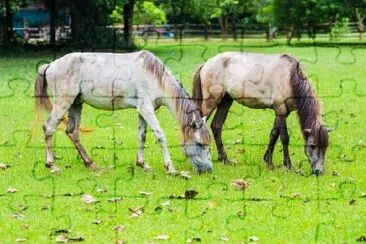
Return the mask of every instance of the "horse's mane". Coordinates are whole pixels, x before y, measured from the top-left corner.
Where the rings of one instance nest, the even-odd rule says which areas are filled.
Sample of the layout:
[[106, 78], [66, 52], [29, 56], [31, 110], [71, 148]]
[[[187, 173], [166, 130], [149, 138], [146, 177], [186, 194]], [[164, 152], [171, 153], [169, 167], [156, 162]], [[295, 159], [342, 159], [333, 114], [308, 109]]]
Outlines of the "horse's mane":
[[304, 133], [304, 129], [310, 129], [315, 137], [315, 139], [319, 145], [328, 146], [328, 134], [326, 128], [322, 124], [321, 117], [321, 113], [319, 101], [317, 96], [310, 83], [304, 73], [300, 64], [297, 60], [290, 56], [286, 55], [282, 55], [282, 58], [286, 60], [290, 63], [291, 68], [290, 75], [290, 83], [292, 91], [292, 99], [294, 100], [301, 128], [304, 136], [307, 137], [306, 133]]
[[[160, 87], [164, 90], [164, 94], [166, 94], [165, 100], [171, 100], [171, 103], [174, 107], [178, 121], [181, 125], [185, 140], [193, 137], [191, 128], [191, 124], [195, 119], [197, 123], [203, 122], [200, 118], [200, 113], [197, 107], [194, 102], [192, 102], [190, 97], [184, 88], [181, 82], [175, 78], [168, 68], [163, 64], [161, 60], [151, 53], [147, 51], [141, 51], [139, 56], [143, 61], [143, 65], [145, 70], [155, 77], [158, 82]], [[202, 138], [208, 138], [204, 140], [209, 145], [209, 135], [207, 130], [201, 130], [201, 134]]]

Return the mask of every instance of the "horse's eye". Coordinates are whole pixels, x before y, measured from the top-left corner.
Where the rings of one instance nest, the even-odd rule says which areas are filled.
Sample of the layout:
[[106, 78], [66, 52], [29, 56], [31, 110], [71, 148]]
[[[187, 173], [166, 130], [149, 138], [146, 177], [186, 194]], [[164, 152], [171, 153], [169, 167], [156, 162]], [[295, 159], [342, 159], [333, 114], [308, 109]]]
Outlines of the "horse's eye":
[[311, 149], [315, 149], [315, 145], [310, 145]]

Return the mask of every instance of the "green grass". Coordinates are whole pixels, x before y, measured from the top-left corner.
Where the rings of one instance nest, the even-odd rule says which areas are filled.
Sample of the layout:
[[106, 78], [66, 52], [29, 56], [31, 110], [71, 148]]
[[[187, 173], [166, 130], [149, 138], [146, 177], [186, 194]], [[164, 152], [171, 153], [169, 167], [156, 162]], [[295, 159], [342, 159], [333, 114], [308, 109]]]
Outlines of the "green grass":
[[[83, 237], [86, 243], [112, 242], [116, 240], [124, 240], [130, 243], [144, 243], [153, 240], [158, 234], [165, 234], [170, 237], [167, 243], [184, 243], [188, 238], [198, 237], [205, 243], [221, 243], [223, 238], [228, 238], [230, 243], [248, 242], [250, 236], [257, 236], [262, 243], [299, 243], [318, 242], [354, 243], [361, 235], [366, 236], [366, 163], [366, 133], [364, 128], [366, 97], [366, 49], [338, 48], [291, 47], [280, 45], [273, 47], [240, 47], [240, 42], [216, 42], [197, 43], [189, 42], [180, 46], [172, 42], [157, 45], [150, 43], [144, 47], [160, 57], [182, 81], [186, 89], [190, 92], [193, 73], [197, 66], [220, 51], [233, 50], [272, 53], [288, 53], [301, 60], [321, 99], [325, 123], [335, 129], [330, 136], [331, 144], [326, 155], [326, 174], [321, 177], [309, 176], [310, 169], [303, 152], [303, 142], [295, 113], [289, 117], [290, 148], [292, 161], [296, 169], [301, 169], [303, 174], [285, 171], [282, 166], [281, 144], [276, 146], [274, 162], [278, 167], [273, 171], [267, 170], [262, 160], [273, 121], [273, 113], [269, 110], [254, 110], [234, 104], [222, 135], [230, 158], [238, 161], [238, 166], [227, 166], [215, 161], [213, 175], [196, 175], [180, 149], [181, 136], [174, 119], [164, 107], [157, 114], [167, 138], [174, 164], [178, 170], [190, 171], [192, 180], [166, 175], [161, 151], [150, 130], [147, 138], [146, 161], [153, 167], [155, 174], [148, 174], [135, 166], [137, 139], [137, 115], [135, 110], [118, 111], [113, 113], [84, 106], [82, 121], [86, 127], [95, 129], [93, 133], [82, 135], [82, 141], [96, 162], [101, 166], [115, 165], [115, 169], [105, 171], [101, 174], [85, 169], [76, 152], [61, 128], [56, 134], [54, 142], [56, 154], [59, 158], [56, 163], [62, 170], [61, 176], [51, 175], [44, 165], [43, 134], [39, 123], [32, 132], [34, 113], [32, 96], [36, 65], [39, 60], [50, 60], [52, 55], [48, 53], [24, 53], [0, 58], [0, 161], [12, 167], [0, 171], [0, 243], [14, 243], [17, 238], [26, 238], [29, 243], [55, 242], [57, 235], [49, 235], [52, 230], [67, 229], [70, 237]], [[231, 186], [232, 180], [244, 178], [250, 184], [247, 190], [239, 191]], [[129, 208], [134, 208], [144, 206], [144, 214], [137, 218], [129, 218]], [[80, 200], [83, 193], [92, 194], [99, 202], [95, 204], [85, 204]], [[195, 190], [199, 194], [192, 200], [177, 199], [187, 190]], [[121, 196], [123, 201], [111, 204], [108, 199]], [[113, 227], [124, 224], [125, 230], [121, 232], [114, 232]], [[7, 193], [9, 186], [17, 189], [16, 193]], [[151, 196], [140, 195], [139, 191], [152, 192]], [[171, 197], [171, 205], [159, 207]], [[213, 159], [218, 157], [212, 141]], [[103, 220], [99, 225], [91, 224], [96, 219]], [[101, 187], [107, 191], [100, 194]]]

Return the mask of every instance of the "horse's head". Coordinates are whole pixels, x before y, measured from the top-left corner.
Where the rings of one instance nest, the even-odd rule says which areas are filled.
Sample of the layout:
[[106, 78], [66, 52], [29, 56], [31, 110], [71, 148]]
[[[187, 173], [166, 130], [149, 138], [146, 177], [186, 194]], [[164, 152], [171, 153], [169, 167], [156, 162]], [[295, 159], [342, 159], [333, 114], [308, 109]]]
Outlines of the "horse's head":
[[192, 165], [197, 171], [199, 173], [212, 172], [213, 166], [211, 158], [210, 149], [209, 151], [210, 136], [204, 120], [201, 119], [200, 115], [196, 110], [190, 116], [190, 121], [185, 125], [183, 129], [184, 133], [184, 142], [183, 149], [187, 157], [190, 161]]
[[306, 142], [305, 145], [305, 153], [307, 156], [311, 165], [312, 171], [317, 176], [324, 173], [324, 164], [325, 156], [328, 145], [328, 133], [332, 130], [322, 126], [319, 126], [312, 129], [305, 129], [304, 132]]

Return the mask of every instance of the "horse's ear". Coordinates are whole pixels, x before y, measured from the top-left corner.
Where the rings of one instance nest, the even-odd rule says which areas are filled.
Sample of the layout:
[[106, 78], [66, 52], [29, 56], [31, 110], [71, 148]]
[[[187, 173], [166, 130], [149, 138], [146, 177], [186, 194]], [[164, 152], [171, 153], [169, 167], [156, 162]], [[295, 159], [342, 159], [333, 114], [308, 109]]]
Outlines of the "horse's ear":
[[309, 135], [311, 133], [311, 129], [305, 129], [303, 130], [304, 134]]
[[206, 123], [207, 119], [207, 116], [203, 116], [205, 117], [202, 117], [203, 122]]
[[327, 128], [326, 127], [327, 132], [331, 132], [335, 129], [333, 128], [329, 128], [331, 127]]

